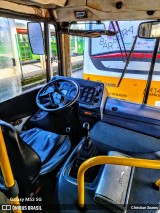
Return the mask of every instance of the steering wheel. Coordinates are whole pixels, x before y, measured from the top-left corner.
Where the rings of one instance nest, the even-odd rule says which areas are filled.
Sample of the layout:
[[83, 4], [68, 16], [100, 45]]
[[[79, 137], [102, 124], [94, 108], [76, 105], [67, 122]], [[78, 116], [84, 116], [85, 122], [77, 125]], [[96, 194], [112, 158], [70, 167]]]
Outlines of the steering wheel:
[[75, 103], [78, 98], [79, 98], [80, 92], [80, 88], [78, 84], [75, 81], [67, 79], [57, 79], [50, 82], [39, 91], [36, 98], [36, 102], [39, 108], [45, 111], [50, 112], [56, 111], [70, 106]]

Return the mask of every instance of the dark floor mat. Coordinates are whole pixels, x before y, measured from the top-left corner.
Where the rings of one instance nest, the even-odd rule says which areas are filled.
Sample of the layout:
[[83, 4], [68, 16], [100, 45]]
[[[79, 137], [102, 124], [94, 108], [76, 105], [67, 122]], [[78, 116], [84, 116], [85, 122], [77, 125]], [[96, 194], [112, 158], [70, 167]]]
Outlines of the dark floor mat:
[[[156, 190], [156, 188], [154, 188], [154, 184], [159, 178], [160, 180], [160, 170], [146, 169], [139, 168], [135, 168], [135, 170], [132, 184], [129, 202], [132, 205], [129, 205], [130, 212], [139, 213], [146, 213], [159, 212], [155, 209], [151, 210], [150, 207], [153, 208], [158, 208], [158, 205], [160, 205], [160, 191]], [[133, 155], [133, 157], [142, 158], [148, 159], [159, 160], [160, 158], [159, 152], [155, 153], [153, 153], [137, 154]], [[143, 210], [142, 209], [142, 208], [147, 208]], [[137, 207], [141, 209], [136, 209]], [[131, 209], [132, 206], [132, 211]]]

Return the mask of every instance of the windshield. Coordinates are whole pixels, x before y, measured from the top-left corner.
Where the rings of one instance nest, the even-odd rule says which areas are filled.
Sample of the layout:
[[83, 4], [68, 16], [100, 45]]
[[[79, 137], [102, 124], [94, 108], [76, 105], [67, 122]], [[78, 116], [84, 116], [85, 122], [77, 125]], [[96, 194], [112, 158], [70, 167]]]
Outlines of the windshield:
[[[156, 106], [156, 107], [160, 106], [160, 81], [159, 50], [156, 58], [155, 63], [151, 65], [156, 39], [146, 39], [138, 38], [137, 35], [138, 28], [140, 23], [145, 21], [105, 21], [106, 30], [116, 31], [118, 32], [116, 36], [107, 36], [102, 35], [102, 37], [85, 39], [84, 62], [84, 78], [87, 79], [99, 81], [106, 83], [107, 89], [111, 97], [122, 99], [138, 103], [144, 103], [144, 96], [146, 92], [147, 83], [149, 74], [152, 67], [153, 71], [152, 76], [152, 80], [149, 88], [150, 90], [147, 100], [148, 105]], [[94, 26], [91, 22], [90, 29], [94, 29], [95, 24]]]

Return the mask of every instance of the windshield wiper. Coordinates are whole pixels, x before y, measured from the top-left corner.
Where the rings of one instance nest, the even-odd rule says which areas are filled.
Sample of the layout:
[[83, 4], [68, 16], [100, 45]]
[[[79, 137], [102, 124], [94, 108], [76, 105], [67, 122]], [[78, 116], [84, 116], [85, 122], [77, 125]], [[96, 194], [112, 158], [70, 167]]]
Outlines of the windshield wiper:
[[[121, 40], [122, 40], [122, 44], [124, 49], [126, 58], [127, 58], [127, 52], [125, 46], [124, 40], [120, 29], [118, 21], [115, 21], [117, 27], [120, 34]], [[125, 59], [125, 61], [126, 61], [126, 60]]]
[[122, 80], [126, 71], [131, 58], [132, 54], [134, 50], [137, 39], [138, 36], [135, 36], [135, 38], [133, 42], [132, 47], [129, 54], [124, 68], [118, 83], [117, 86], [118, 87], [119, 87]]
[[[122, 57], [123, 61], [125, 61], [125, 59], [123, 55], [122, 49], [120, 43], [120, 42], [117, 35], [116, 36], [116, 37], [119, 47]], [[114, 31], [116, 31], [116, 29], [114, 25], [113, 21], [111, 21], [111, 25], [112, 25]], [[118, 33], [120, 33], [120, 30], [118, 27]], [[120, 35], [121, 35], [122, 34], [120, 34]]]
[[160, 41], [159, 37], [158, 39], [157, 37], [155, 44], [152, 58], [151, 63], [151, 64], [149, 72], [147, 81], [145, 91], [143, 100], [143, 104], [147, 104], [149, 93], [151, 85], [152, 79], [153, 74], [156, 60], [157, 52], [158, 54], [158, 49]]
[[[127, 56], [127, 54], [124, 42], [121, 31], [120, 32], [120, 28], [118, 22], [119, 21], [115, 21], [116, 26], [118, 30], [118, 32], [120, 35], [122, 42], [123, 47], [125, 52], [126, 58], [124, 57], [122, 48], [121, 47], [120, 42], [117, 35], [116, 36], [116, 37], [119, 47], [122, 57], [122, 58], [125, 63]], [[112, 25], [114, 31], [116, 31], [116, 29], [114, 25], [114, 23], [115, 22], [111, 21], [111, 25]]]

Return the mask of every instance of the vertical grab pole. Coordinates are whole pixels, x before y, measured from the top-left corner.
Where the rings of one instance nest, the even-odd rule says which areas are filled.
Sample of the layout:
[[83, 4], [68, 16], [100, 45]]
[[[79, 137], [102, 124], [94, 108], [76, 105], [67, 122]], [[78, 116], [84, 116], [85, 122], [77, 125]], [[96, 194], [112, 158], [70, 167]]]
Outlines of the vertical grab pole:
[[[1, 126], [0, 128], [0, 165], [4, 179], [6, 187], [9, 188], [13, 187], [15, 184], [14, 178], [13, 175], [10, 164], [6, 148], [3, 135]], [[14, 199], [17, 201], [11, 201], [11, 204], [14, 205], [20, 206], [20, 201], [19, 203], [18, 199], [19, 201], [18, 196]], [[22, 211], [20, 210], [16, 210], [16, 207], [15, 210], [12, 211], [15, 213], [22, 213]]]

